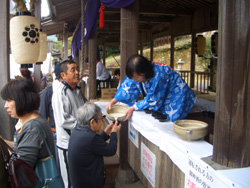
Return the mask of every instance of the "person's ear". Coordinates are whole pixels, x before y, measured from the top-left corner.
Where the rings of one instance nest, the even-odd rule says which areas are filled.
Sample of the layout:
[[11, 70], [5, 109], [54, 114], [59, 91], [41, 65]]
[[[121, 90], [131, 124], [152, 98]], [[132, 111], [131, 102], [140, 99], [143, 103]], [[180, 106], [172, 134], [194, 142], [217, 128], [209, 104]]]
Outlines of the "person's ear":
[[93, 117], [90, 121], [90, 125], [91, 125], [95, 122]]
[[61, 72], [60, 75], [62, 79], [66, 76], [65, 72]]
[[95, 128], [96, 122], [94, 118], [90, 120], [90, 129], [94, 131], [95, 131]]

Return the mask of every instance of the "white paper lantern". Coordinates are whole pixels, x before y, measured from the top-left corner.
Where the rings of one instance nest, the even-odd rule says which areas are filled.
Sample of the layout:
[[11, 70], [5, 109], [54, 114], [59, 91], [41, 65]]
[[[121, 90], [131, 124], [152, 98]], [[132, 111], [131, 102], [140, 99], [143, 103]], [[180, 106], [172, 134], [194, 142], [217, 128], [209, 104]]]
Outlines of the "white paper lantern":
[[195, 49], [196, 55], [197, 53], [199, 57], [203, 57], [204, 53], [205, 55], [206, 45], [206, 38], [202, 35], [198, 35], [195, 40]]
[[16, 16], [11, 19], [10, 22], [10, 38], [11, 48], [14, 59], [16, 63], [21, 64], [33, 64], [37, 62], [39, 56], [40, 50], [40, 41], [39, 37], [40, 25], [38, 21], [35, 17], [28, 15], [19, 15], [21, 16]]
[[218, 32], [215, 32], [211, 37], [211, 46], [212, 52], [216, 57], [218, 54]]
[[46, 60], [47, 56], [47, 48], [48, 50], [47, 43], [47, 34], [44, 32], [40, 31], [40, 48], [39, 57], [37, 61], [38, 64], [40, 64], [44, 61]]

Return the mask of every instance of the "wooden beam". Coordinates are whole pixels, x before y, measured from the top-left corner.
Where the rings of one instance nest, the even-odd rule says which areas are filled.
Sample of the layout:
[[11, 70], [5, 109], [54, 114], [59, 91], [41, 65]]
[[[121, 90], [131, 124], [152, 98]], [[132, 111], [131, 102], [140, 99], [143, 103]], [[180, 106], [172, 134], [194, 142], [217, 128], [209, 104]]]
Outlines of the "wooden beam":
[[150, 1], [140, 0], [140, 14], [151, 15], [193, 15], [193, 11], [191, 9], [177, 8], [176, 7], [172, 8], [168, 8], [161, 6], [157, 3], [154, 2], [156, 1]]
[[[149, 16], [140, 15], [139, 20], [140, 25], [142, 23], [151, 23], [149, 24], [156, 23], [163, 23], [170, 22], [172, 21], [172, 17], [166, 16], [153, 16], [149, 17]], [[120, 23], [120, 15], [116, 15], [117, 14], [113, 15], [105, 15], [105, 26], [106, 28], [106, 24], [112, 22], [116, 22]], [[96, 20], [99, 21], [99, 20], [100, 19]]]
[[[140, 4], [140, 8], [139, 12], [140, 16], [141, 14], [148, 15], [193, 15], [193, 11], [189, 9], [179, 8], [166, 8], [161, 6], [153, 1], [149, 0], [145, 1], [146, 0], [141, 0]], [[119, 9], [114, 8], [106, 7], [104, 11], [104, 13], [110, 14], [113, 13], [119, 13]]]

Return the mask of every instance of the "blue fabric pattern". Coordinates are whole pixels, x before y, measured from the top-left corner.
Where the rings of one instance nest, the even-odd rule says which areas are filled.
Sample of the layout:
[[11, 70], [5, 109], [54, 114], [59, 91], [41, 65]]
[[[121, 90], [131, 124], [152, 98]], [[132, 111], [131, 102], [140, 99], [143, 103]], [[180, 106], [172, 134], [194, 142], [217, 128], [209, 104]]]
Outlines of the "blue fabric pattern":
[[[188, 86], [178, 73], [168, 67], [169, 66], [154, 64], [154, 76], [152, 79], [145, 81], [145, 89], [147, 94], [145, 98], [137, 103], [138, 110], [149, 109], [155, 111], [160, 111], [164, 114], [167, 114], [168, 119], [171, 121], [175, 121], [180, 119], [184, 119], [195, 103], [197, 99], [195, 94]], [[134, 105], [142, 91], [139, 83], [127, 77], [125, 77], [120, 86], [114, 98], [119, 101], [127, 104], [131, 106]]]

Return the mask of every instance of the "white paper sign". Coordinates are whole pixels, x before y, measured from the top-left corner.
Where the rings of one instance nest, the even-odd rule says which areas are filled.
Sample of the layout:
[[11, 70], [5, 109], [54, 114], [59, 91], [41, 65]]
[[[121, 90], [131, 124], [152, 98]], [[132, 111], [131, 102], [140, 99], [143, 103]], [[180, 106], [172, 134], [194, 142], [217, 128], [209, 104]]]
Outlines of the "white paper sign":
[[141, 170], [144, 175], [151, 184], [154, 188], [155, 186], [155, 177], [156, 161], [156, 157], [141, 141]]
[[228, 188], [232, 187], [232, 184], [228, 180], [224, 178], [219, 174], [211, 167], [203, 161], [199, 159], [195, 159], [195, 158], [189, 155], [188, 158], [188, 164], [187, 171], [185, 174], [185, 188]]
[[134, 145], [138, 148], [138, 143], [139, 145], [138, 141], [139, 143], [138, 135], [138, 131], [133, 127], [131, 123], [129, 123], [129, 129], [128, 130], [129, 138]]

